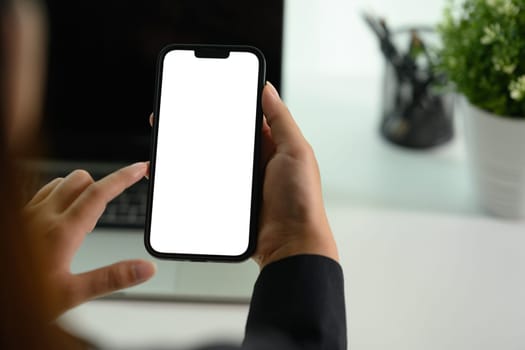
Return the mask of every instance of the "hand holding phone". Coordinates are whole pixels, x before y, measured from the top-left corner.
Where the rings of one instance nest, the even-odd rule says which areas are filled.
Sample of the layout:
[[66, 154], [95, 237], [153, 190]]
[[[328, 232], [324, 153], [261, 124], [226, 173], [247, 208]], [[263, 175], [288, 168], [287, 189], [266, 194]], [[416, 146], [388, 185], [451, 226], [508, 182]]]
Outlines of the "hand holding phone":
[[[257, 246], [254, 256], [261, 268], [272, 262], [291, 256], [301, 254], [310, 254], [323, 255], [338, 261], [337, 248], [326, 215], [323, 203], [319, 170], [313, 151], [301, 132], [287, 108], [272, 85], [267, 83], [260, 99], [266, 118], [262, 122], [262, 130], [255, 136], [256, 144], [254, 161], [252, 170], [265, 169], [263, 197], [259, 224], [256, 229], [258, 231]], [[228, 137], [237, 126], [232, 118], [223, 118], [228, 130], [220, 128], [222, 137]], [[217, 206], [229, 206], [230, 197], [227, 191], [225, 196], [217, 202]], [[171, 208], [169, 203], [165, 203], [171, 220], [176, 220], [180, 215]], [[224, 256], [211, 256], [212, 260], [235, 260], [240, 257]], [[169, 257], [188, 258], [188, 256], [170, 253]], [[219, 236], [221, 228], [212, 226], [212, 231]], [[229, 155], [217, 153], [217, 160], [220, 164], [222, 157]], [[192, 257], [210, 259], [209, 255], [197, 255]], [[207, 216], [203, 214], [199, 219], [207, 221]], [[202, 247], [214, 248], [203, 242]], [[261, 161], [258, 160], [259, 147], [261, 151]], [[237, 219], [243, 219], [239, 216], [231, 219], [238, 223]], [[258, 135], [262, 135], [259, 146]], [[249, 248], [243, 258], [251, 252]], [[252, 230], [250, 238], [255, 237]], [[222, 171], [229, 171], [226, 166]], [[148, 244], [148, 234], [145, 242]], [[231, 103], [242, 102], [237, 100]], [[168, 221], [167, 228], [171, 227]]]
[[308, 254], [325, 256], [338, 261], [338, 251], [324, 208], [319, 169], [313, 150], [301, 132], [288, 109], [273, 86], [268, 83], [263, 91], [262, 104], [265, 117], [262, 133], [262, 160], [265, 166], [265, 170], [260, 221], [257, 246], [254, 259], [259, 265], [261, 269], [271, 263], [291, 256]]

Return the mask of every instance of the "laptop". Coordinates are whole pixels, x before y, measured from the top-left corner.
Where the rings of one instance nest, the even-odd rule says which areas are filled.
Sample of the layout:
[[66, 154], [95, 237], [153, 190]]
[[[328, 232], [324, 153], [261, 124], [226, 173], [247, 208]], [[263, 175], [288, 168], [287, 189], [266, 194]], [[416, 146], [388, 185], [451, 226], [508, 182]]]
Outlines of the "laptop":
[[[266, 56], [268, 68], [267, 78], [279, 88], [281, 81], [284, 0], [261, 1], [229, 0], [152, 0], [128, 1], [124, 0], [78, 1], [46, 0], [49, 22], [49, 44], [48, 79], [42, 128], [45, 149], [32, 164], [40, 174], [39, 182], [43, 183], [78, 168], [87, 169], [96, 180], [125, 165], [149, 159], [150, 145], [149, 115], [152, 111], [157, 56], [162, 47], [170, 43], [196, 43], [253, 45], [262, 50]], [[158, 261], [158, 274], [152, 281], [112, 296], [122, 298], [161, 299], [243, 302], [248, 300], [258, 269], [255, 263], [229, 264]], [[73, 270], [79, 272], [88, 270], [124, 259], [143, 258], [154, 260], [144, 249], [143, 238], [148, 182], [143, 180], [109, 204], [95, 231], [88, 236], [73, 264]]]

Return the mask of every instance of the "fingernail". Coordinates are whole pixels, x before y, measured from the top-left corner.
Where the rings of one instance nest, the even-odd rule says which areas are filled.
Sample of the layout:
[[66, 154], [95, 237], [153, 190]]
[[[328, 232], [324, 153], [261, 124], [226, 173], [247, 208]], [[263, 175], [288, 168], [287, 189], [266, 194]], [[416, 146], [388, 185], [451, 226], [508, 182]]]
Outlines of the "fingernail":
[[133, 265], [133, 271], [135, 280], [137, 283], [145, 281], [149, 279], [155, 274], [156, 270], [156, 265], [152, 262], [146, 263], [148, 262], [142, 262], [144, 263], [140, 263]]
[[138, 168], [136, 169], [144, 168], [147, 164], [147, 162], [138, 162], [136, 163], [135, 163], [129, 166], [131, 168]]
[[144, 177], [148, 180], [149, 180], [150, 172], [151, 171], [150, 166], [150, 162], [148, 162], [150, 161], [146, 162], [147, 168], [146, 175]]
[[280, 99], [280, 96], [278, 92], [274, 86], [268, 80], [266, 84], [269, 88], [270, 93], [275, 97], [275, 98]]
[[147, 167], [147, 163], [145, 162], [138, 162], [129, 166], [129, 169], [133, 170], [137, 175], [139, 174], [143, 174], [145, 171]]

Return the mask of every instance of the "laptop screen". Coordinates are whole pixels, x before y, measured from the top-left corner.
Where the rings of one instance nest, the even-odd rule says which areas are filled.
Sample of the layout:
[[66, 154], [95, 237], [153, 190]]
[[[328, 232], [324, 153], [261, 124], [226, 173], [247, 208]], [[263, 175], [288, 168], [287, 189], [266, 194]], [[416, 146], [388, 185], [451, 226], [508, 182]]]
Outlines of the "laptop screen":
[[283, 29], [283, 0], [250, 1], [242, 0], [104, 0], [78, 1], [46, 0], [50, 29], [48, 83], [42, 129], [48, 144], [47, 158], [77, 161], [134, 161], [149, 159], [150, 129], [148, 118], [153, 109], [154, 88], [157, 56], [162, 47], [170, 43], [196, 43], [253, 45], [264, 51], [268, 64], [267, 78], [279, 87], [281, 80], [282, 43]]

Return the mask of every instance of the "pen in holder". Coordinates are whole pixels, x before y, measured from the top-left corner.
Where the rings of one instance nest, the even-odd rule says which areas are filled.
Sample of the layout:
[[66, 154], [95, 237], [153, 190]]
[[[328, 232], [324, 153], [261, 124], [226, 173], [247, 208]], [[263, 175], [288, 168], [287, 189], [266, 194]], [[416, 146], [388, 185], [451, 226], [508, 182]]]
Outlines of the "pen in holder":
[[[404, 147], [416, 149], [424, 149], [434, 147], [447, 142], [453, 137], [453, 126], [452, 115], [453, 99], [451, 94], [446, 91], [446, 77], [435, 72], [435, 59], [427, 47], [427, 43], [437, 36], [431, 28], [419, 28], [401, 29], [391, 33], [385, 22], [365, 15], [365, 19], [379, 38], [381, 49], [386, 61], [383, 90], [383, 103], [381, 127], [381, 133], [388, 140], [393, 143]], [[401, 43], [406, 43], [406, 50], [400, 50]]]

